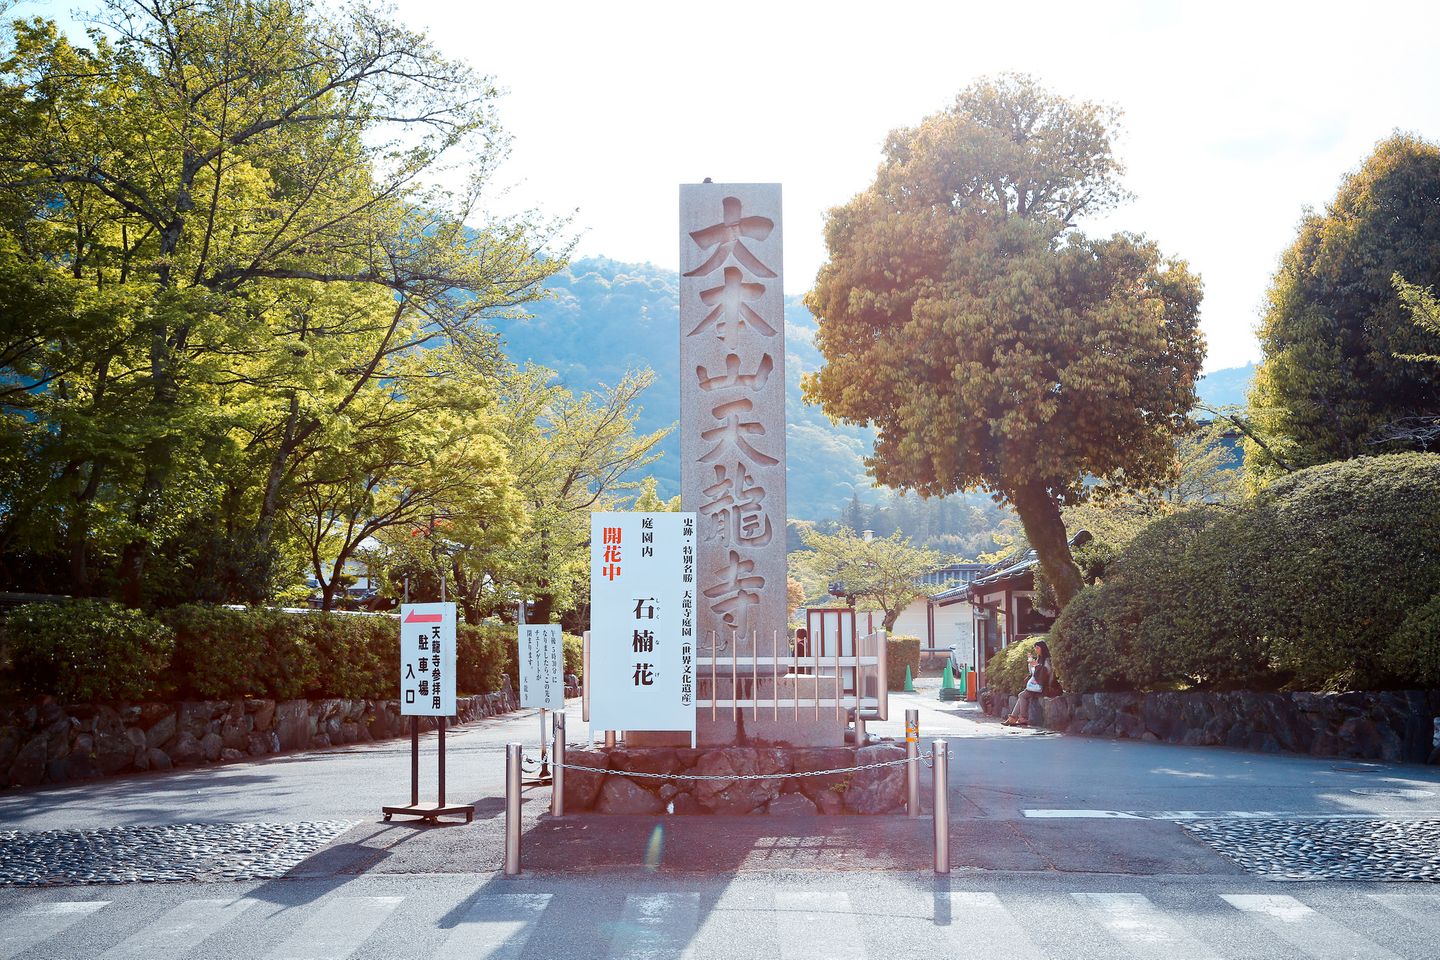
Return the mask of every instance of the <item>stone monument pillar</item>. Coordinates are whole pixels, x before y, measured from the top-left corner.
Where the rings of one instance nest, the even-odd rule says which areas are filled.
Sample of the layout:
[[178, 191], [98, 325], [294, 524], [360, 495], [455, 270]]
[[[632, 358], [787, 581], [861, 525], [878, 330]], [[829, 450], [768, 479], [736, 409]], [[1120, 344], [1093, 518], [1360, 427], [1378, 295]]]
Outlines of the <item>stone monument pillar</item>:
[[698, 646], [702, 666], [709, 660], [713, 635], [717, 655], [728, 663], [732, 650], [738, 658], [773, 655], [777, 636], [786, 652], [786, 556], [785, 357], [780, 184], [683, 184], [680, 189], [680, 327], [682, 509], [697, 513]]

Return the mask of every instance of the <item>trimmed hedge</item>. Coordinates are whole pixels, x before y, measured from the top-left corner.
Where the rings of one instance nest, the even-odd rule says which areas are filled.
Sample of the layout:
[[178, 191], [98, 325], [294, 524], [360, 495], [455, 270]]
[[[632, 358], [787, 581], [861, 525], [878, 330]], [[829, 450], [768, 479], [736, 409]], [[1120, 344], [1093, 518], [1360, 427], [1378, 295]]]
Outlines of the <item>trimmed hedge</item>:
[[[281, 611], [188, 605], [150, 616], [103, 601], [84, 600], [57, 604], [30, 604], [9, 612], [0, 631], [0, 697], [23, 700], [47, 694], [71, 703], [190, 699], [214, 700], [247, 697], [275, 699], [319, 698], [384, 699], [396, 697], [398, 664], [397, 625], [394, 617], [287, 613]], [[512, 626], [460, 624], [457, 629], [457, 683], [460, 694], [500, 690], [504, 673], [516, 678], [516, 633]], [[582, 654], [580, 637], [565, 637], [566, 669], [579, 674]]]
[[889, 690], [903, 690], [906, 666], [910, 666], [912, 677], [919, 677], [920, 649], [920, 639], [914, 636], [892, 635], [887, 637], [887, 682]]
[[1394, 689], [1440, 685], [1440, 455], [1411, 453], [1350, 460], [1296, 471], [1238, 506], [1191, 508], [1151, 524], [1110, 564], [1105, 582], [1078, 593], [1052, 628], [1052, 648], [1059, 673], [1073, 692], [1174, 689]]
[[173, 692], [167, 681], [176, 645], [174, 632], [163, 623], [103, 601], [81, 600], [64, 604], [28, 604], [8, 612], [0, 632], [0, 695], [18, 700], [50, 695], [69, 702], [140, 700]]

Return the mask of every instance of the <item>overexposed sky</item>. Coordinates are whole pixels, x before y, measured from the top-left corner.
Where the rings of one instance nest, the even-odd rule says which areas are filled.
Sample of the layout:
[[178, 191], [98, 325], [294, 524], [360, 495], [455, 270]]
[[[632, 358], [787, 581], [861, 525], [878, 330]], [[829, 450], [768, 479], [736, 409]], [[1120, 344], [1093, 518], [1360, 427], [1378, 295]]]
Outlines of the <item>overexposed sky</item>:
[[886, 133], [945, 107], [972, 78], [1001, 71], [1026, 71], [1063, 95], [1112, 103], [1125, 111], [1118, 150], [1134, 200], [1087, 229], [1142, 231], [1202, 274], [1209, 371], [1258, 358], [1254, 330], [1269, 278], [1306, 205], [1321, 208], [1332, 198], [1342, 175], [1360, 164], [1376, 142], [1398, 128], [1440, 140], [1440, 3], [1228, 3], [836, 2], [578, 3], [397, 0], [401, 19], [429, 30], [446, 53], [463, 56], [508, 89], [499, 112], [516, 143], [500, 179], [513, 187], [496, 208], [532, 205], [556, 215], [574, 210], [581, 252], [674, 268], [677, 263], [677, 184], [711, 177], [717, 181], [779, 181], [784, 187], [785, 285], [788, 293], [804, 293], [824, 259], [823, 214], [871, 182]]
[[[553, 216], [573, 216], [580, 254], [677, 267], [678, 184], [703, 180], [780, 182], [784, 189], [785, 292], [805, 293], [824, 259], [823, 214], [870, 184], [886, 134], [944, 108], [975, 78], [1005, 71], [1027, 72], [1061, 95], [1113, 104], [1124, 112], [1117, 148], [1134, 199], [1084, 229], [1096, 234], [1124, 230], [1147, 234], [1169, 255], [1187, 260], [1205, 282], [1202, 324], [1208, 343], [1207, 371], [1259, 359], [1255, 330], [1269, 280], [1306, 207], [1324, 208], [1345, 173], [1358, 167], [1377, 142], [1397, 129], [1440, 141], [1440, 0], [1117, 2], [975, 2], [723, 0], [697, 2], [392, 0], [399, 20], [426, 30], [446, 54], [464, 58], [507, 90], [498, 113], [515, 143], [491, 205], [500, 214], [533, 207]], [[22, 0], [15, 13], [66, 17], [63, 0]]]

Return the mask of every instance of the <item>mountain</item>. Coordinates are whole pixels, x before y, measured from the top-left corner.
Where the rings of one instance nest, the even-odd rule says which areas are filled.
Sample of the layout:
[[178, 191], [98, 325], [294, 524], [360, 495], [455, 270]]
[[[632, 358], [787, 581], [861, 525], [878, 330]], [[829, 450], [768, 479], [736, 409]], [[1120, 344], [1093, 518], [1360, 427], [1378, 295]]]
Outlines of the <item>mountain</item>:
[[[507, 322], [500, 327], [508, 356], [517, 363], [532, 362], [555, 370], [563, 384], [577, 392], [616, 382], [629, 370], [647, 366], [657, 374], [656, 384], [643, 398], [638, 427], [647, 433], [679, 422], [679, 368], [678, 274], [649, 264], [627, 264], [604, 258], [577, 259], [548, 282], [549, 298], [533, 305], [531, 319]], [[839, 516], [855, 496], [872, 506], [888, 499], [886, 492], [873, 486], [862, 461], [873, 447], [872, 430], [831, 424], [818, 407], [804, 404], [800, 389], [800, 377], [819, 368], [822, 358], [814, 344], [816, 322], [797, 296], [785, 298], [788, 485], [789, 516], [793, 519], [818, 521]], [[1202, 401], [1212, 405], [1243, 403], [1255, 366], [1211, 372], [1197, 385]], [[662, 497], [679, 493], [679, 429], [662, 443], [663, 457], [649, 469], [658, 480]], [[988, 502], [982, 495], [973, 495], [976, 504]]]
[[1247, 402], [1247, 397], [1257, 366], [1251, 363], [1242, 367], [1228, 368], [1215, 371], [1202, 377], [1197, 383], [1197, 392], [1202, 403], [1208, 406], [1215, 407], [1230, 405], [1244, 406]]
[[[658, 381], [643, 398], [638, 427], [647, 433], [679, 422], [678, 274], [647, 264], [624, 264], [603, 257], [576, 260], [547, 283], [551, 297], [532, 306], [532, 319], [506, 322], [501, 328], [507, 354], [516, 363], [532, 362], [555, 370], [566, 387], [579, 391], [618, 381], [626, 371], [645, 366], [655, 371]], [[871, 431], [830, 424], [818, 407], [805, 405], [801, 397], [800, 378], [819, 367], [822, 359], [812, 340], [817, 325], [797, 296], [785, 298], [788, 485], [789, 517], [816, 521], [834, 515], [856, 494], [869, 503], [881, 496], [864, 471], [863, 458], [872, 447]], [[650, 468], [664, 497], [679, 493], [679, 429], [664, 440], [662, 459]]]

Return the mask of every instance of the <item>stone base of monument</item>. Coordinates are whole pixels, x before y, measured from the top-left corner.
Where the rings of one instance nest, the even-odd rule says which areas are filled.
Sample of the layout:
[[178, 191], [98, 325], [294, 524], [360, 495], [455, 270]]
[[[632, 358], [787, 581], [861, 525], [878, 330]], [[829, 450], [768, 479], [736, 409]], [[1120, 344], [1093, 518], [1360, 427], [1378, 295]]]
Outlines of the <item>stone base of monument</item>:
[[[892, 741], [863, 747], [729, 746], [716, 749], [630, 746], [609, 750], [566, 747], [566, 762], [605, 771], [591, 772], [567, 769], [564, 784], [566, 814], [783, 815], [876, 815], [905, 813], [906, 768], [903, 764], [860, 770], [856, 766], [904, 758], [904, 746]], [[838, 770], [819, 776], [792, 777], [785, 774]], [[722, 778], [701, 780], [687, 779], [687, 775]], [[637, 773], [658, 774], [660, 778], [632, 776]], [[762, 779], [738, 779], [755, 775]]]

